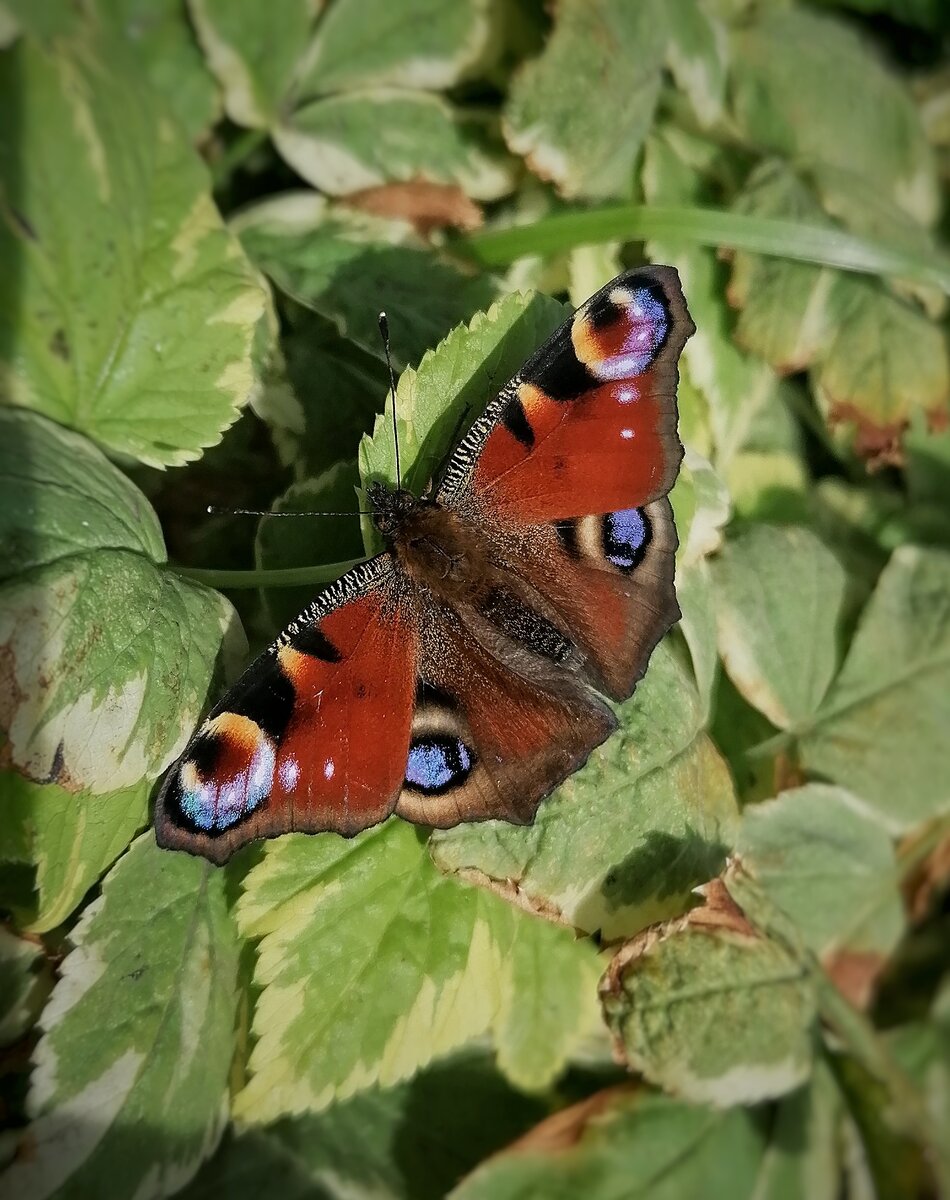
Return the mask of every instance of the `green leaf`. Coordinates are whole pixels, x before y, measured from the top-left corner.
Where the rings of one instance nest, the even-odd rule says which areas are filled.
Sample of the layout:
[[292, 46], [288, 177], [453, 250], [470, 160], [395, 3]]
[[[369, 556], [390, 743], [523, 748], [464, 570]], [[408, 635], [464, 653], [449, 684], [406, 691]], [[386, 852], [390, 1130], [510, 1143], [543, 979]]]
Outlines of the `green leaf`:
[[[235, 1102], [238, 1115], [255, 1123], [308, 1109], [317, 1111], [372, 1085], [396, 1083], [493, 1027], [499, 1032], [500, 1064], [523, 1086], [542, 1087], [560, 1070], [572, 1048], [589, 1031], [596, 961], [591, 945], [574, 941], [570, 933], [523, 914], [480, 889], [464, 888], [436, 872], [421, 835], [412, 827], [395, 818], [348, 841], [335, 835], [286, 837], [268, 846], [262, 863], [249, 873], [237, 913], [243, 935], [262, 938], [255, 980], [262, 992], [253, 1019], [257, 1041], [250, 1058], [250, 1080]], [[539, 1012], [543, 996], [557, 986], [561, 994], [537, 1026], [524, 1015]]]
[[727, 28], [712, 7], [701, 0], [666, 0], [665, 13], [668, 25], [666, 60], [677, 84], [689, 99], [697, 121], [705, 129], [721, 122], [724, 109], [729, 52]]
[[195, 858], [159, 851], [150, 832], [138, 840], [105, 880], [101, 898], [89, 907], [70, 936], [74, 948], [61, 965], [60, 978], [42, 1018], [43, 1035], [36, 1052], [28, 1104], [33, 1121], [26, 1135], [32, 1148], [9, 1168], [5, 1180], [9, 1200], [39, 1200], [50, 1195], [96, 1195], [107, 1178], [111, 1195], [169, 1194], [187, 1181], [216, 1143], [221, 1126], [233, 1047], [237, 945], [226, 907], [224, 875]]
[[9, 568], [17, 573], [0, 588], [0, 641], [6, 685], [0, 698], [0, 728], [5, 732], [5, 761], [33, 780], [57, 782], [71, 792], [111, 793], [155, 779], [183, 748], [205, 700], [222, 640], [227, 661], [241, 652], [242, 634], [224, 597], [167, 571], [157, 522], [145, 499], [91, 443], [32, 414], [5, 408], [0, 411], [0, 491], [9, 501], [0, 511], [0, 546], [9, 547]]
[[[940, 242], [934, 231], [922, 224], [882, 193], [869, 190], [863, 177], [836, 165], [823, 163], [813, 166], [808, 173], [808, 179], [826, 212], [844, 227], [870, 242], [889, 245], [919, 259], [941, 254]], [[946, 311], [946, 298], [942, 289], [927, 286], [921, 282], [902, 281], [895, 269], [891, 285], [898, 294], [916, 297], [931, 316], [939, 317]]]
[[[652, 261], [670, 263], [677, 267], [697, 331], [687, 342], [683, 356], [691, 385], [700, 391], [708, 403], [714, 445], [713, 464], [721, 471], [727, 471], [732, 458], [741, 450], [758, 415], [774, 404], [777, 383], [773, 371], [763, 362], [744, 353], [733, 342], [733, 318], [724, 299], [724, 269], [710, 250], [691, 244], [688, 239], [672, 237], [651, 238], [646, 245]], [[700, 171], [717, 151], [713, 145], [671, 130], [647, 141], [643, 173], [644, 191], [649, 202], [656, 204], [682, 203], [703, 198]]]
[[565, 0], [558, 6], [555, 27], [541, 55], [530, 63], [514, 78], [505, 111], [504, 128], [509, 148], [524, 157], [537, 176], [554, 182], [565, 197], [604, 198], [631, 194], [634, 167], [644, 139], [650, 127], [659, 94], [664, 50], [664, 12], [653, 0], [630, 5], [626, 0]]
[[209, 65], [223, 90], [226, 113], [236, 124], [254, 128], [267, 128], [278, 117], [309, 36], [314, 10], [320, 6], [311, 0], [284, 0], [277, 20], [274, 10], [256, 0], [188, 0], [188, 6]]
[[950, 693], [950, 614], [945, 600], [950, 589], [950, 555], [906, 546], [894, 552], [863, 615], [843, 667], [817, 714], [801, 730], [801, 757], [805, 766], [848, 788], [864, 802], [894, 831], [904, 831], [950, 808], [950, 768], [945, 731]]
[[[733, 39], [732, 105], [739, 128], [752, 145], [773, 150], [792, 159], [825, 163], [853, 172], [924, 224], [933, 222], [939, 203], [934, 161], [912, 99], [898, 78], [859, 37], [838, 20], [814, 13], [801, 6], [768, 7]], [[874, 96], [874, 104], [855, 104], [855, 96]]]
[[0, 1047], [5, 1047], [19, 1040], [34, 1024], [52, 986], [52, 977], [41, 946], [34, 942], [17, 937], [4, 926], [0, 926]]
[[306, 1167], [275, 1138], [263, 1131], [252, 1129], [237, 1137], [230, 1127], [225, 1133], [217, 1152], [182, 1190], [174, 1193], [183, 1200], [257, 1200], [267, 1194], [279, 1195], [282, 1200], [328, 1200], [333, 1194], [314, 1180]]
[[67, 36], [74, 30], [80, 16], [78, 11], [62, 5], [37, 5], [28, 0], [5, 0], [0, 14], [14, 31], [2, 43], [5, 47], [20, 32], [39, 41], [50, 42], [61, 36]]
[[707, 903], [678, 920], [644, 932], [623, 947], [612, 962], [601, 986], [605, 1016], [615, 1036], [617, 1049], [629, 1066], [655, 1083], [691, 1101], [728, 1105], [753, 1102], [789, 1092], [807, 1079], [811, 1069], [816, 1003], [812, 982], [805, 966], [785, 945], [757, 933], [717, 880], [703, 889]]
[[938, 30], [941, 26], [946, 27], [948, 13], [941, 0], [818, 0], [824, 5], [848, 8], [858, 13], [874, 14], [879, 13], [891, 15], [896, 21], [917, 25], [929, 30]]
[[197, 142], [205, 136], [220, 115], [221, 107], [218, 89], [192, 32], [184, 0], [97, 0], [98, 12], [119, 31], [133, 48], [143, 66], [148, 79], [178, 119], [192, 141]]
[[[759, 748], [762, 743], [769, 744], [776, 733], [775, 727], [755, 708], [744, 700], [724, 671], [720, 671], [716, 676], [711, 702], [711, 735], [730, 768], [741, 804], [745, 805], [774, 796], [784, 777], [788, 764], [781, 756], [764, 754]], [[710, 596], [710, 606], [715, 607]]]
[[678, 628], [688, 647], [696, 689], [700, 701], [704, 725], [708, 723], [711, 713], [713, 692], [718, 673], [718, 663], [715, 616], [708, 565], [701, 560], [677, 570], [676, 595], [682, 613]]
[[549, 922], [528, 916], [505, 904], [497, 910], [495, 938], [505, 955], [500, 1006], [492, 1024], [499, 1068], [510, 1083], [524, 1092], [541, 1091], [551, 1085], [584, 1041], [604, 1033], [595, 996], [602, 965], [590, 940], [577, 940], [572, 933]]
[[458, 185], [470, 196], [483, 201], [498, 199], [512, 190], [514, 171], [487, 119], [462, 113], [436, 94], [377, 86], [316, 100], [299, 107], [274, 127], [274, 142], [286, 162], [314, 187], [331, 195], [344, 195], [390, 182], [424, 181]]
[[322, 16], [311, 40], [312, 5], [295, 0], [278, 23], [259, 4], [193, 0], [192, 10], [211, 65], [225, 89], [227, 112], [238, 124], [270, 130], [280, 153], [295, 171], [325, 193], [341, 195], [393, 181], [425, 180], [460, 184], [469, 195], [488, 201], [510, 192], [513, 182], [511, 164], [483, 116], [458, 111], [430, 90], [453, 85], [480, 60], [492, 41], [494, 16], [485, 0], [463, 0], [450, 6], [427, 0], [409, 0], [395, 7], [380, 0], [337, 0]]
[[413, 88], [435, 90], [453, 86], [479, 64], [489, 47], [496, 15], [487, 0], [459, 0], [447, 5], [439, 0], [405, 0], [395, 5], [385, 0], [336, 0], [324, 14], [300, 75], [298, 90], [305, 95], [350, 90], [368, 85], [388, 84], [408, 89]]
[[842, 951], [883, 962], [893, 951], [905, 928], [898, 867], [891, 840], [884, 828], [868, 815], [855, 798], [842, 789], [812, 783], [745, 810], [736, 848], [744, 868], [757, 880], [769, 896], [794, 920], [808, 948], [826, 959]]
[[849, 624], [867, 601], [888, 558], [888, 549], [882, 532], [897, 507], [902, 507], [899, 497], [892, 497], [884, 488], [852, 485], [839, 478], [825, 476], [811, 492], [811, 522], [814, 529], [834, 553], [846, 570], [848, 578], [848, 593], [847, 605]]
[[128, 551], [157, 563], [164, 562], [165, 548], [159, 521], [140, 491], [83, 437], [26, 411], [0, 407], [0, 578], [8, 579], [57, 562], [104, 549]]
[[807, 468], [801, 454], [784, 451], [766, 451], [744, 450], [735, 456], [730, 465], [726, 478], [737, 516], [747, 521], [786, 523], [794, 525], [808, 523], [813, 516]]
[[950, 484], [950, 427], [938, 430], [924, 427], [923, 422], [918, 421], [909, 431], [905, 442], [907, 457], [905, 477], [910, 501], [915, 505], [939, 508], [944, 507]]
[[[477, 313], [468, 325], [455, 328], [440, 344], [425, 354], [417, 369], [404, 370], [397, 388], [397, 423], [403, 484], [419, 493], [442, 464], [453, 445], [525, 361], [566, 318], [570, 309], [544, 295], [512, 293], [499, 299], [486, 313]], [[365, 485], [377, 478], [396, 484], [391, 401], [388, 397], [384, 411], [377, 418], [372, 434], [364, 438], [360, 450], [360, 473]]]
[[11, 773], [0, 774], [4, 794], [3, 819], [0, 829], [0, 861], [28, 864], [33, 870], [33, 894], [27, 905], [6, 894], [6, 888], [0, 888], [0, 901], [13, 912], [21, 928], [40, 933], [56, 928], [74, 912], [92, 886], [148, 822], [149, 780], [122, 790], [98, 795], [85, 791], [75, 794], [53, 784], [36, 784]]
[[841, 1147], [841, 1100], [833, 1075], [823, 1060], [817, 1058], [809, 1084], [782, 1098], [770, 1112], [771, 1122], [752, 1196], [756, 1200], [839, 1200], [841, 1193], [840, 1171]]
[[[765, 1128], [750, 1112], [738, 1108], [723, 1112], [688, 1104], [642, 1089], [612, 1087], [555, 1114], [505, 1152], [484, 1163], [451, 1194], [451, 1200], [522, 1200], [540, 1196], [561, 1200], [584, 1196], [605, 1200], [677, 1200], [710, 1196], [752, 1197], [766, 1154], [781, 1147], [768, 1145]], [[833, 1200], [833, 1193], [814, 1192], [815, 1200]]]
[[303, 308], [294, 314], [293, 325], [283, 336], [282, 345], [286, 364], [282, 373], [275, 372], [254, 406], [256, 412], [268, 425], [283, 461], [292, 467], [298, 482], [318, 476], [341, 461], [355, 458], [362, 435], [370, 429], [390, 385], [385, 363], [347, 338], [342, 337], [331, 322]]
[[[568, 295], [572, 307], [578, 308], [596, 292], [624, 271], [620, 243], [606, 242], [597, 244], [577, 247], [570, 251], [568, 258]], [[551, 292], [561, 290], [555, 286], [541, 289]]]
[[719, 649], [726, 669], [741, 694], [781, 729], [790, 729], [809, 719], [817, 711], [836, 670], [836, 636], [845, 587], [845, 575], [834, 556], [808, 529], [759, 525], [751, 526], [729, 541], [711, 565], [717, 616]]
[[733, 837], [736, 809], [731, 780], [711, 741], [699, 732], [704, 712], [686, 671], [664, 642], [656, 651], [634, 698], [619, 709], [621, 729], [594, 752], [585, 768], [570, 778], [541, 806], [533, 827], [522, 828], [494, 820], [433, 833], [432, 853], [439, 867], [509, 896], [532, 909], [589, 932], [600, 931], [607, 940], [632, 933], [657, 920], [683, 911], [693, 887], [717, 873]]
[[[838, 274], [830, 269], [776, 257], [764, 257], [737, 250], [732, 259], [732, 273], [728, 291], [730, 303], [739, 310], [735, 335], [740, 345], [765, 358], [783, 373], [792, 373], [812, 365], [833, 338], [836, 316], [831, 297]], [[769, 159], [753, 171], [733, 206], [741, 214], [794, 220], [831, 227], [812, 192], [786, 164]]]
[[867, 280], [849, 278], [840, 280], [836, 293], [838, 311], [834, 327], [836, 332], [826, 357], [815, 376], [816, 392], [830, 423], [844, 423], [855, 427], [855, 445], [858, 452], [876, 462], [902, 462], [900, 439], [912, 413], [919, 410], [936, 420], [950, 412], [950, 356], [943, 330], [913, 305], [885, 292]]
[[457, 1055], [416, 1076], [411, 1082], [384, 1090], [370, 1089], [321, 1113], [284, 1119], [264, 1129], [225, 1139], [217, 1154], [181, 1195], [181, 1200], [249, 1199], [265, 1192], [306, 1198], [373, 1195], [378, 1200], [441, 1200], [462, 1175], [522, 1132], [545, 1113], [541, 1102], [519, 1095], [507, 1086], [484, 1055]]
[[700, 561], [716, 551], [722, 543], [722, 531], [731, 514], [730, 496], [725, 484], [708, 460], [687, 447], [679, 475], [670, 496], [679, 537], [678, 562], [687, 567]]
[[[895, 295], [882, 283], [800, 263], [736, 252], [729, 290], [729, 301], [740, 308], [736, 335], [742, 345], [764, 356], [783, 373], [811, 367], [813, 382], [829, 422], [855, 424], [857, 451], [886, 461], [897, 453], [904, 426], [914, 414], [945, 412], [950, 401], [950, 359], [941, 329], [914, 304]], [[743, 213], [829, 224], [813, 194], [791, 170], [780, 164], [766, 163], [754, 173], [737, 203]], [[863, 212], [872, 232], [880, 232], [882, 204], [874, 208], [850, 179], [841, 211], [852, 215]], [[907, 223], [890, 219], [885, 227], [893, 242], [895, 224], [906, 231]], [[820, 178], [841, 181], [842, 172], [825, 168]], [[921, 228], [915, 227], [925, 244], [930, 240]]]
[[[56, 781], [71, 791], [111, 792], [158, 776], [181, 751], [205, 700], [221, 641], [233, 631], [234, 614], [229, 603], [215, 592], [157, 568], [147, 560], [127, 552], [104, 550], [35, 570], [4, 587], [0, 600], [0, 643], [8, 647], [6, 667], [12, 691], [0, 707], [0, 726], [5, 730], [9, 760], [30, 779]], [[116, 615], [104, 623], [103, 612]]]
[[393, 362], [400, 366], [417, 360], [460, 322], [490, 303], [497, 289], [487, 277], [470, 277], [438, 260], [432, 252], [419, 246], [410, 225], [369, 216], [339, 205], [334, 206], [312, 193], [289, 193], [245, 210], [233, 224], [252, 260], [271, 277], [278, 288], [303, 305], [334, 322], [339, 332], [379, 359], [384, 357], [377, 322], [378, 312], [384, 308], [390, 319]]
[[[0, 173], [5, 187], [5, 218], [0, 227], [0, 270], [9, 283], [0, 310], [0, 379], [7, 399], [78, 428], [111, 449], [155, 466], [186, 463], [218, 440], [257, 387], [257, 360], [266, 332], [267, 296], [213, 206], [201, 162], [139, 82], [140, 68], [115, 38], [93, 37], [91, 22], [47, 52], [24, 39], [0, 57], [0, 106], [17, 117], [5, 122], [0, 142]], [[122, 213], [120, 222], [104, 219], [107, 212]]]

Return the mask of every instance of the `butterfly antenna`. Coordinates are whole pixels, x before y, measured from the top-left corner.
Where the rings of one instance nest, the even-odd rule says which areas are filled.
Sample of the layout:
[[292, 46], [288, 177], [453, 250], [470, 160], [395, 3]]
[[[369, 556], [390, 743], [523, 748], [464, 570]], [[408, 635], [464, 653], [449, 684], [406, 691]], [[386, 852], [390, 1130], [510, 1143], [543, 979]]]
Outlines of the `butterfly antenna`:
[[252, 510], [240, 508], [230, 508], [207, 505], [206, 512], [211, 515], [244, 515], [262, 517], [337, 517], [359, 515], [372, 515], [369, 511], [355, 510], [344, 512], [323, 511], [315, 512], [292, 510], [280, 511], [266, 510]]
[[390, 353], [390, 338], [388, 320], [385, 312], [380, 312], [378, 318], [378, 324], [384, 348], [390, 379], [390, 385], [392, 396], [392, 413], [397, 487], [401, 487], [401, 475], [396, 406], [396, 381]]

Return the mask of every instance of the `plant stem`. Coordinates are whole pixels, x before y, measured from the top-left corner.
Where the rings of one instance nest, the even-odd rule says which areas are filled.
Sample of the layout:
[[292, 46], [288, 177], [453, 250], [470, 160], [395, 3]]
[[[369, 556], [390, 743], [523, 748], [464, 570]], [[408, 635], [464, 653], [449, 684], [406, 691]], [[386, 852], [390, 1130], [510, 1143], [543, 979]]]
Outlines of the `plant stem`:
[[194, 568], [171, 563], [172, 568], [177, 574], [217, 589], [240, 589], [303, 586], [311, 585], [320, 586], [333, 581], [364, 559], [359, 558], [336, 563], [296, 568], [243, 570], [222, 570]]
[[944, 1146], [924, 1098], [896, 1059], [885, 1041], [867, 1017], [847, 1001], [817, 962], [813, 971], [817, 993], [819, 1011], [827, 1026], [835, 1032], [850, 1053], [886, 1090], [891, 1102], [890, 1119], [895, 1128], [915, 1142], [924, 1146], [938, 1160], [941, 1179], [945, 1178], [950, 1170], [950, 1149]]
[[835, 227], [698, 207], [625, 205], [550, 216], [530, 224], [475, 233], [452, 243], [454, 249], [486, 266], [504, 266], [525, 255], [560, 252], [581, 245], [608, 241], [662, 238], [717, 247], [725, 247], [866, 273], [893, 276], [937, 287], [950, 294], [950, 260], [935, 252], [925, 255], [909, 251], [883, 241], [862, 238]]
[[224, 186], [235, 169], [267, 139], [268, 131], [260, 129], [248, 129], [235, 137], [211, 166], [213, 189], [217, 191]]

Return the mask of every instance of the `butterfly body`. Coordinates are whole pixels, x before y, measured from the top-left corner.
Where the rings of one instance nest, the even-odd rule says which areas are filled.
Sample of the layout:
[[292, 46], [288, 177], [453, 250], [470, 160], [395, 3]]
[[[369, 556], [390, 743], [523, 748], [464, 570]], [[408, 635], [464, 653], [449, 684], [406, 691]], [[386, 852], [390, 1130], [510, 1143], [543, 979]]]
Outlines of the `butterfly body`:
[[530, 823], [542, 798], [574, 771], [617, 725], [604, 697], [620, 701], [630, 695], [656, 642], [679, 615], [673, 590], [675, 531], [667, 497], [683, 451], [676, 436], [676, 358], [692, 328], [672, 269], [645, 267], [620, 277], [587, 302], [529, 361], [475, 422], [424, 497], [377, 481], [366, 492], [386, 550], [323, 591], [215, 707], [165, 781], [155, 810], [158, 841], [222, 862], [249, 839], [294, 830], [354, 833], [394, 813], [414, 822], [442, 827], [491, 817]]

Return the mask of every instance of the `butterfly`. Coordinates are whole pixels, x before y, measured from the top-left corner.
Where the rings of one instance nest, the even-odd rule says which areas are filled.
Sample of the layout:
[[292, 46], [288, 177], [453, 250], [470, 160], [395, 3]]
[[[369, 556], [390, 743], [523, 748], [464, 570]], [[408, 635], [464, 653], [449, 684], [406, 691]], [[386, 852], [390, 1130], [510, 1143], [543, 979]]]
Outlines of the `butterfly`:
[[334, 831], [348, 837], [392, 815], [433, 828], [495, 818], [530, 824], [542, 799], [578, 768], [618, 725], [606, 701], [630, 697], [656, 644], [680, 615], [674, 592], [675, 527], [668, 497], [684, 453], [677, 435], [677, 362], [684, 343], [694, 331], [674, 268], [650, 266], [624, 272], [589, 299], [534, 353], [473, 424], [422, 497], [378, 482], [368, 487], [368, 504], [387, 549], [323, 590], [215, 705], [163, 782], [155, 809], [157, 843], [223, 863], [244, 843], [293, 831]]

